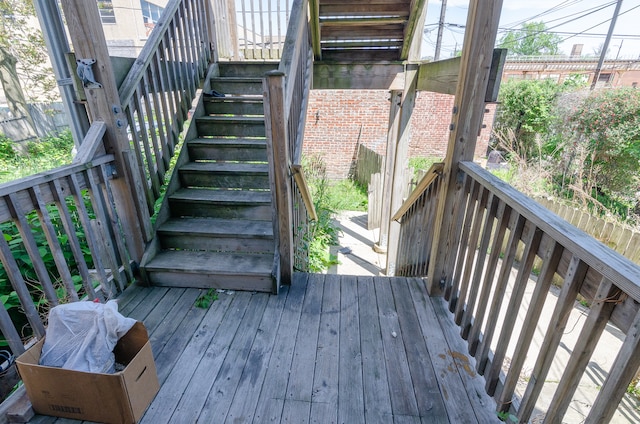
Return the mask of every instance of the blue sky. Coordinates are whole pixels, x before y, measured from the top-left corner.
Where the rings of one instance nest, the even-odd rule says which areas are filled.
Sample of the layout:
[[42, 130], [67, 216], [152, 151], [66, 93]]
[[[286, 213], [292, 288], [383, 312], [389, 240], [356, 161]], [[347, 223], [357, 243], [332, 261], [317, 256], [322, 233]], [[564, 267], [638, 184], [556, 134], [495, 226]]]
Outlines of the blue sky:
[[[584, 44], [582, 55], [594, 55], [599, 46], [603, 45], [615, 8], [616, 0], [537, 0], [533, 1], [515, 0], [504, 0], [500, 24], [498, 39], [509, 29], [519, 29], [522, 22], [533, 21], [544, 21], [549, 29], [557, 31], [564, 41], [560, 45], [561, 53], [570, 54], [573, 44]], [[622, 4], [608, 52], [608, 58], [640, 58], [640, 0], [623, 0]], [[448, 0], [440, 59], [449, 58], [456, 47], [460, 50], [464, 37], [464, 30], [469, 0]], [[441, 5], [441, 1], [431, 0], [428, 5], [422, 55], [432, 57], [436, 42]]]

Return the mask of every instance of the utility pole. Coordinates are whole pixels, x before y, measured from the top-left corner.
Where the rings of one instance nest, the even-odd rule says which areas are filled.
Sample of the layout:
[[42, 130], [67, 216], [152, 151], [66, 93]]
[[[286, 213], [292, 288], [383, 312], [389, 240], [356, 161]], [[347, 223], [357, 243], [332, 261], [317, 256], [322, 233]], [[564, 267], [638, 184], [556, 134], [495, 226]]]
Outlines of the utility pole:
[[437, 38], [434, 56], [434, 61], [439, 60], [442, 40], [444, 26], [444, 22], [446, 10], [447, 0], [442, 0], [441, 10], [438, 28]]
[[594, 75], [590, 89], [591, 91], [594, 90], [598, 81], [608, 48], [612, 35], [622, 3], [622, 0], [618, 0], [615, 9], [608, 32], [601, 53]]

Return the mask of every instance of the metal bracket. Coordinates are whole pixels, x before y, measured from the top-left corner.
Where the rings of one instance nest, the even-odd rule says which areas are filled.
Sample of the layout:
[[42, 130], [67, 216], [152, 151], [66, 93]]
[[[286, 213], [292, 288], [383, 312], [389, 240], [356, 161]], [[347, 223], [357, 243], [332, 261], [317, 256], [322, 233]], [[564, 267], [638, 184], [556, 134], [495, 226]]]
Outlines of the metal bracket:
[[95, 79], [92, 68], [92, 65], [96, 63], [96, 59], [76, 59], [77, 67], [77, 74], [83, 84], [84, 88], [102, 88], [102, 86], [99, 82], [95, 81]]

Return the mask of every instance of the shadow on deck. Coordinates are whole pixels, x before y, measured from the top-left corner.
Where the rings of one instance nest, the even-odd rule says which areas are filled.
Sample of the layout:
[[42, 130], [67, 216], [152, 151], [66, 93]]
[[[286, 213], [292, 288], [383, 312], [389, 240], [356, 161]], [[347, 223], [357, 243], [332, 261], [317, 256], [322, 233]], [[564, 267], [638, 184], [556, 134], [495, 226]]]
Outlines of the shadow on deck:
[[[144, 322], [150, 334], [161, 389], [143, 418], [141, 423], [264, 423], [269, 422], [368, 423], [480, 423], [497, 422], [494, 401], [484, 393], [484, 379], [478, 375], [443, 300], [429, 298], [420, 279], [306, 274], [296, 274], [294, 284], [277, 296], [246, 292], [222, 292], [208, 310], [193, 305], [202, 290], [130, 287], [121, 297], [120, 308], [123, 314]], [[46, 422], [44, 417], [37, 417], [36, 422]]]

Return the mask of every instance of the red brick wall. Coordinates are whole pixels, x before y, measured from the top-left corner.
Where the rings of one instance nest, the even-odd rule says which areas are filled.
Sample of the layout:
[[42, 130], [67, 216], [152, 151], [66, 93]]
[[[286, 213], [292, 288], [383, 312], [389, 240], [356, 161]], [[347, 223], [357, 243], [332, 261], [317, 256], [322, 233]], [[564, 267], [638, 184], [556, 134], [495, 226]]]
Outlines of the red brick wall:
[[[308, 107], [303, 154], [308, 155], [320, 154], [324, 157], [329, 179], [341, 179], [347, 177], [355, 157], [358, 142], [381, 154], [385, 154], [389, 111], [389, 92], [382, 90], [314, 90], [311, 94]], [[411, 139], [409, 149], [409, 156], [429, 156], [444, 157], [446, 152], [453, 105], [453, 96], [429, 92], [419, 92], [417, 98], [411, 121]], [[493, 120], [495, 105], [487, 105], [491, 112], [485, 115], [486, 128], [482, 130], [475, 152], [476, 157], [485, 157], [490, 132], [489, 128]]]

